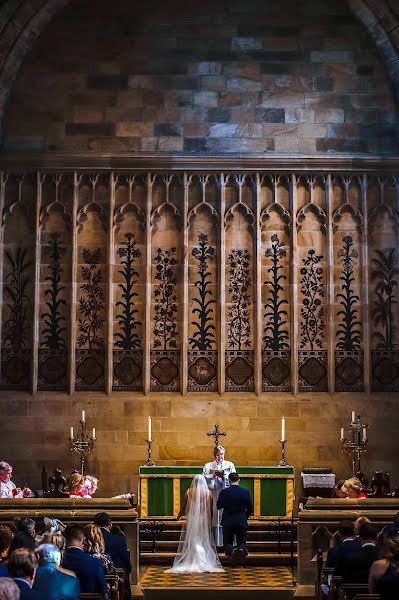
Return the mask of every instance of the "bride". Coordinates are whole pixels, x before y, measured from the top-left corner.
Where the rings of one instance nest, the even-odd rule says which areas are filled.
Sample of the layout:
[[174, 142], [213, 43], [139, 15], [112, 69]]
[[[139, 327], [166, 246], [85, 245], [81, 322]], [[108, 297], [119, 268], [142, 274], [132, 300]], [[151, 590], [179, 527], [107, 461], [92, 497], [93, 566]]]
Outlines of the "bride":
[[203, 475], [195, 475], [190, 488], [186, 493], [185, 500], [178, 516], [178, 520], [184, 511], [186, 512], [186, 521], [182, 527], [179, 545], [172, 568], [167, 570], [166, 573], [181, 573], [220, 572], [224, 571], [217, 555], [211, 529], [212, 517], [212, 495], [208, 488], [207, 481]]

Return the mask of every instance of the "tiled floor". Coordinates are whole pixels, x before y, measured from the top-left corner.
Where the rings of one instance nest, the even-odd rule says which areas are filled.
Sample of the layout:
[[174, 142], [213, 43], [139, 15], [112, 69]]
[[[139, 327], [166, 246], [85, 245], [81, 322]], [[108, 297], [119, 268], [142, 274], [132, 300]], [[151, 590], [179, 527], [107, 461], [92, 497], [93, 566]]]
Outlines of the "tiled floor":
[[290, 568], [285, 566], [267, 567], [225, 567], [225, 573], [176, 574], [164, 573], [167, 567], [163, 566], [148, 566], [142, 568], [140, 575], [140, 584], [142, 588], [165, 587], [219, 587], [286, 587], [293, 586], [295, 579], [295, 573], [293, 574]]

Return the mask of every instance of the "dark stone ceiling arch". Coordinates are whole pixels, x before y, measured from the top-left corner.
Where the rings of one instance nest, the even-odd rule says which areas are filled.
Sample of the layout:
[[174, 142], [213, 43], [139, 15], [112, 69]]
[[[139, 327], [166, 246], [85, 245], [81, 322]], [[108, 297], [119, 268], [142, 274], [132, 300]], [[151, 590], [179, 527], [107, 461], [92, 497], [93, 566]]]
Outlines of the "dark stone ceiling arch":
[[[51, 21], [71, 0], [6, 0], [0, 10], [0, 124], [2, 120], [7, 100], [20, 67], [38, 37]], [[354, 15], [364, 26], [373, 40], [387, 68], [396, 96], [399, 102], [399, 8], [395, 6], [396, 0], [346, 0], [350, 9]]]

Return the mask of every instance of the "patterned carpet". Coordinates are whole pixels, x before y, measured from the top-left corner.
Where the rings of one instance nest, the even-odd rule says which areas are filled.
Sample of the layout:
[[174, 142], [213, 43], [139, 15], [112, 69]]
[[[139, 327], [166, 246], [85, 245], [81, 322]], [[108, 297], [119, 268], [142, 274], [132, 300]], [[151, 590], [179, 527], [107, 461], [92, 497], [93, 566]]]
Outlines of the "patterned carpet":
[[225, 567], [225, 573], [175, 574], [165, 573], [166, 566], [148, 566], [142, 568], [140, 574], [140, 584], [142, 588], [167, 587], [177, 587], [181, 588], [190, 587], [205, 587], [209, 588], [234, 587], [289, 587], [293, 586], [295, 578], [290, 568], [285, 566], [267, 567], [259, 567], [255, 566], [245, 567]]

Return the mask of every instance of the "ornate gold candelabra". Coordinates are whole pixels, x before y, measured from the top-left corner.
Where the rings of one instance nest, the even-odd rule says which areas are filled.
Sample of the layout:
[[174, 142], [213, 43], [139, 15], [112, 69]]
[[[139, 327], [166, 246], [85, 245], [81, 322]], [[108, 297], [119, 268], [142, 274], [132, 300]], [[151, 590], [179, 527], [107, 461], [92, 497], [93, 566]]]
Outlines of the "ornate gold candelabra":
[[70, 435], [69, 439], [70, 443], [70, 448], [71, 452], [75, 452], [80, 455], [80, 470], [82, 475], [84, 475], [84, 470], [86, 455], [94, 450], [94, 443], [96, 439], [95, 428], [92, 429], [92, 435], [90, 438], [86, 427], [84, 411], [82, 413], [82, 417], [80, 421], [80, 428], [79, 433], [77, 438], [74, 437], [73, 427], [70, 428]]
[[368, 440], [367, 434], [368, 424], [362, 424], [360, 420], [360, 415], [356, 415], [355, 412], [352, 412], [352, 419], [349, 428], [348, 437], [345, 436], [344, 428], [341, 428], [341, 434], [340, 439], [342, 452], [347, 452], [352, 458], [352, 476], [356, 476], [357, 473], [361, 471], [361, 467], [360, 460], [362, 453], [365, 453]]

